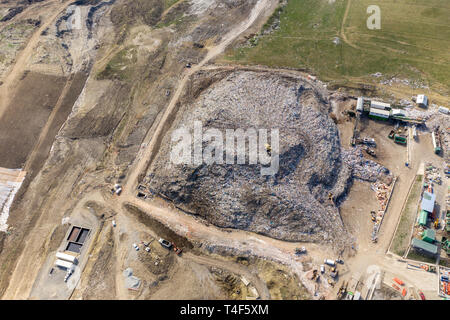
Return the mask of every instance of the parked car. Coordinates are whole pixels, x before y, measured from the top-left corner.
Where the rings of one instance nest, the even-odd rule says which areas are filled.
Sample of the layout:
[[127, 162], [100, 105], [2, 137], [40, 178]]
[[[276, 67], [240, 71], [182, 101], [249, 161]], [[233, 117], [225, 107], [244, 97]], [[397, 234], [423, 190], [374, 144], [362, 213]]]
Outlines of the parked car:
[[320, 265], [320, 270], [322, 274], [325, 272], [325, 266], [324, 265]]
[[160, 244], [167, 249], [171, 249], [172, 245], [172, 243], [164, 239], [160, 238], [159, 241]]

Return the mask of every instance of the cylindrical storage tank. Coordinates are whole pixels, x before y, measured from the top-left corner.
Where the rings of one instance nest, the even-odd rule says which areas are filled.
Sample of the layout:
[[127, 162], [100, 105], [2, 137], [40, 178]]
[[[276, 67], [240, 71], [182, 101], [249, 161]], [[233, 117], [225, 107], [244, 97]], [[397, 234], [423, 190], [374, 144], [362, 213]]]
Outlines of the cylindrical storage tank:
[[335, 261], [330, 259], [326, 259], [325, 258], [324, 263], [331, 266], [335, 266]]
[[76, 257], [65, 253], [59, 252], [57, 252], [56, 255], [57, 258], [63, 260], [68, 261], [74, 263], [75, 263], [76, 259]]

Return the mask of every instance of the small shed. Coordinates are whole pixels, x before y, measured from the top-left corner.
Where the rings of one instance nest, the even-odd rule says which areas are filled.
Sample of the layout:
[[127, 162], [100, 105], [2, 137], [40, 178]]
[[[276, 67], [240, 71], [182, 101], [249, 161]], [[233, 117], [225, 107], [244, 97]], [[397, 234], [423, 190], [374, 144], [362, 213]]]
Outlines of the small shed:
[[434, 230], [432, 229], [425, 229], [422, 236], [422, 240], [425, 241], [429, 243], [434, 243], [434, 242], [436, 238], [436, 234]]
[[413, 238], [412, 242], [411, 243], [412, 247], [418, 251], [418, 252], [434, 256], [436, 255], [438, 251], [438, 247], [437, 246], [424, 241], [416, 238]]
[[434, 193], [432, 193], [425, 191], [423, 194], [423, 196], [421, 204], [421, 209], [427, 211], [427, 212], [432, 213], [434, 209], [434, 207], [436, 196]]
[[416, 101], [419, 106], [423, 107], [427, 107], [428, 105], [428, 99], [426, 95], [420, 94], [419, 96], [418, 94]]
[[402, 117], [406, 117], [406, 114], [404, 110], [400, 109], [392, 109], [391, 114], [392, 112], [392, 116]]
[[418, 220], [419, 225], [424, 226], [427, 224], [428, 214], [428, 212], [424, 210], [421, 210], [419, 217], [419, 222]]

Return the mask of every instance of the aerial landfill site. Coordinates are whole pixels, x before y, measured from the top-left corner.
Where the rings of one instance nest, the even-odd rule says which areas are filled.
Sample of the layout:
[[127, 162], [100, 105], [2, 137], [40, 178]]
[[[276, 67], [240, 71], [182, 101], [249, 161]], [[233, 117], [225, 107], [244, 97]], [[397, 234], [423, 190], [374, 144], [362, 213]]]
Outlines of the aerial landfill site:
[[[437, 91], [422, 81], [370, 72], [367, 76], [372, 82], [358, 86], [341, 85], [311, 66], [292, 67], [277, 60], [266, 64], [256, 52], [252, 61], [239, 58], [255, 49], [278, 55], [284, 48], [273, 48], [265, 39], [277, 37], [285, 28], [324, 27], [309, 16], [294, 23], [288, 19], [288, 12], [303, 0], [0, 0], [0, 297], [5, 300], [441, 300], [450, 298], [450, 88], [449, 77]], [[317, 0], [323, 10], [353, 10], [352, 0]], [[345, 36], [346, 12], [339, 32], [327, 40], [331, 46], [345, 45], [354, 35]]]

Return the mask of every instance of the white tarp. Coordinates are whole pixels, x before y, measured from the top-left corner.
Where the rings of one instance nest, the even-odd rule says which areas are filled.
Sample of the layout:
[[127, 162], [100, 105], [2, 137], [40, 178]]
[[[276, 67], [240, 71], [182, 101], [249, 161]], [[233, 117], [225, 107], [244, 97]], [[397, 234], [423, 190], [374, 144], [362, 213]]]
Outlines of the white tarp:
[[67, 269], [71, 269], [71, 268], [73, 264], [70, 262], [58, 259], [57, 259], [55, 263], [56, 266], [61, 267]]
[[57, 258], [63, 260], [68, 261], [72, 263], [74, 263], [76, 259], [76, 257], [62, 252], [57, 252], [56, 255]]
[[6, 232], [8, 228], [7, 222], [9, 215], [9, 211], [14, 199], [15, 195], [19, 189], [25, 177], [26, 173], [20, 169], [14, 169], [0, 168], [0, 231]]

